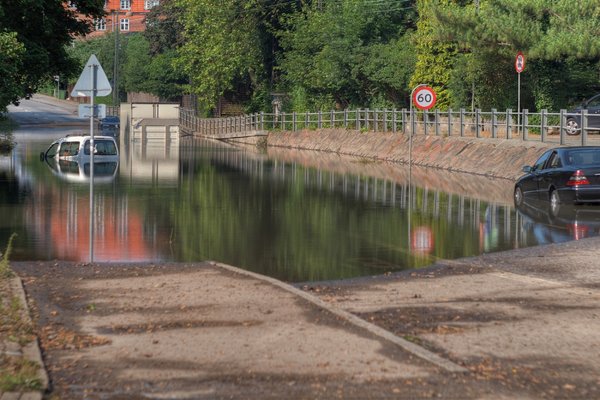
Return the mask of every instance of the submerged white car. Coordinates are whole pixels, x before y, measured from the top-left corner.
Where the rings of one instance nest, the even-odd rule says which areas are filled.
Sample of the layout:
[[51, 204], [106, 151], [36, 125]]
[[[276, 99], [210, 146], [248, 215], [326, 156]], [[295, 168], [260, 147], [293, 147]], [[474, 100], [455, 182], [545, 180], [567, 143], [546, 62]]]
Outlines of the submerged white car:
[[[91, 136], [78, 135], [64, 137], [53, 142], [46, 151], [40, 154], [40, 159], [48, 164], [54, 174], [58, 176], [62, 179], [71, 182], [89, 182], [91, 173], [91, 155], [90, 150]], [[119, 151], [115, 139], [109, 136], [94, 136], [94, 179], [97, 183], [110, 182], [114, 179], [117, 173], [119, 162]]]
[[[60, 160], [82, 161], [87, 160], [91, 157], [90, 148], [91, 136], [87, 135], [68, 136], [54, 141], [46, 151], [40, 154], [40, 159], [45, 160], [52, 158]], [[119, 161], [119, 152], [117, 144], [114, 138], [109, 136], [94, 136], [94, 161]]]

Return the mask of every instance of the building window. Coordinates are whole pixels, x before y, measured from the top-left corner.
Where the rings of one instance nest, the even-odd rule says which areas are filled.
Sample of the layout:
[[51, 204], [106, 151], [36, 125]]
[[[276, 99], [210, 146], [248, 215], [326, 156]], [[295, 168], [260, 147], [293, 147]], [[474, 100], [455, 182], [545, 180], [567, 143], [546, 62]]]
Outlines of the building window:
[[95, 29], [98, 31], [105, 31], [106, 29], [106, 21], [103, 17], [103, 19], [98, 19], [94, 20], [95, 25]]
[[131, 9], [131, 0], [120, 0], [120, 8], [124, 10], [128, 10]]
[[120, 30], [123, 31], [129, 31], [130, 27], [130, 22], [128, 18], [124, 18], [120, 20]]
[[147, 10], [159, 5], [160, 4], [160, 0], [145, 0], [144, 4], [144, 8]]

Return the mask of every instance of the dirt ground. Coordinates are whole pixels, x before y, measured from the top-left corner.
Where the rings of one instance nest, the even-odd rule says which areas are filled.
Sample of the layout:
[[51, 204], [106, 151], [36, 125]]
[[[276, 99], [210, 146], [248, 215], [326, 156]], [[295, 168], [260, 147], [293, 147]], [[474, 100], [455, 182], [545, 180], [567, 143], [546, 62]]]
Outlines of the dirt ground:
[[[312, 302], [297, 294], [298, 289], [225, 268], [214, 263], [149, 265], [115, 264], [86, 265], [62, 262], [16, 263], [12, 266], [22, 278], [34, 315], [51, 386], [47, 399], [130, 399], [134, 398], [225, 399], [383, 399], [414, 398], [476, 399], [600, 398], [600, 238], [582, 241], [515, 251], [444, 263], [414, 272], [337, 282], [299, 284], [300, 289], [320, 301]], [[467, 372], [451, 372], [392, 340], [343, 317], [345, 311], [451, 362]]]

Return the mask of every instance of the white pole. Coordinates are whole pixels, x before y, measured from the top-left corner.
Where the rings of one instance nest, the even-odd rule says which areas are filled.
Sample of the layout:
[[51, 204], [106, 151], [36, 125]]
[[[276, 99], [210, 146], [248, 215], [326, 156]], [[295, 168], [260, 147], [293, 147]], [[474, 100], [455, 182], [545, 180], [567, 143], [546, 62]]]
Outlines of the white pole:
[[94, 147], [94, 116], [95, 112], [94, 99], [96, 91], [96, 73], [98, 66], [96, 65], [90, 65], [91, 81], [92, 88], [90, 96], [90, 104], [91, 108], [90, 119], [90, 137], [91, 135], [90, 144], [90, 186], [89, 190], [90, 194], [90, 202], [89, 206], [90, 210], [89, 231], [89, 235], [90, 263], [93, 263], [94, 259]]
[[518, 126], [519, 132], [522, 132], [521, 121], [521, 82], [520, 78], [521, 74], [519, 71], [518, 76], [518, 104], [517, 108], [518, 122]]

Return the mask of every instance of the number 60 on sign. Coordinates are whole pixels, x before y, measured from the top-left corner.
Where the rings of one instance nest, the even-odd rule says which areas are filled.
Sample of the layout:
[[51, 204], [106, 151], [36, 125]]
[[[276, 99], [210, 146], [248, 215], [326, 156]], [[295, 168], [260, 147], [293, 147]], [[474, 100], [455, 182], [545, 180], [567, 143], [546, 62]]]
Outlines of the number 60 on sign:
[[414, 91], [413, 96], [413, 102], [416, 107], [421, 110], [428, 110], [434, 107], [436, 100], [436, 93], [431, 87], [427, 86], [420, 86]]

